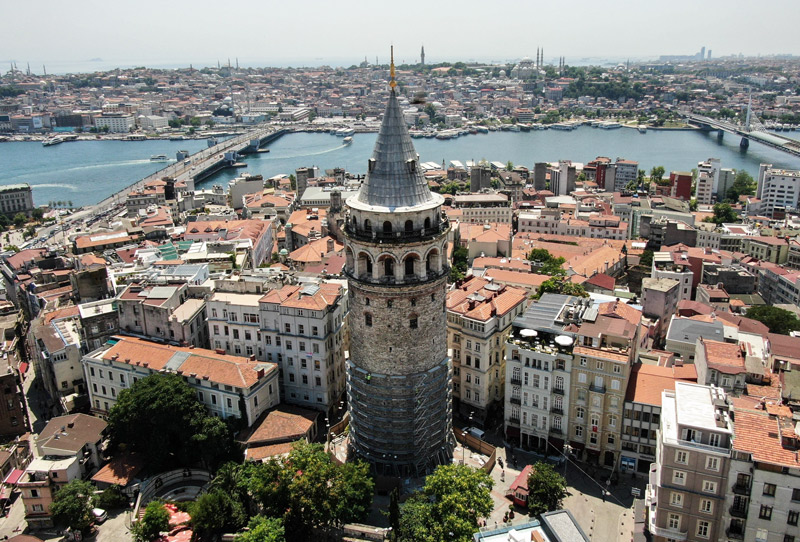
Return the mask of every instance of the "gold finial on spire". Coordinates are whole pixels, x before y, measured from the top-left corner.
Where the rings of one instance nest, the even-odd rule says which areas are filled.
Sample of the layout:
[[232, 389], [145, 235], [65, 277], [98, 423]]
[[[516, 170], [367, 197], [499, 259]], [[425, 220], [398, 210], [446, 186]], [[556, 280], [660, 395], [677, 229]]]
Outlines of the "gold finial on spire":
[[389, 84], [392, 90], [396, 87], [397, 84], [395, 78], [395, 69], [393, 55], [393, 44], [391, 47], [390, 76], [390, 84]]

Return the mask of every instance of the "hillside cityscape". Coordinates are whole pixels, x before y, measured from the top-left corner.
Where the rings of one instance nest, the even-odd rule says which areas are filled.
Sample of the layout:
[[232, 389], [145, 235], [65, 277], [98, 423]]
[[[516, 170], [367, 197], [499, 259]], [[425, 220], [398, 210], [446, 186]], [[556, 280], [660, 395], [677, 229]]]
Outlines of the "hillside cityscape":
[[0, 309], [5, 399], [0, 405], [0, 537], [14, 541], [281, 542], [289, 541], [800, 542], [800, 349], [800, 57], [791, 54], [715, 56], [703, 45], [696, 53], [577, 66], [542, 46], [513, 62], [427, 62], [424, 44], [418, 49], [343, 66], [253, 67], [229, 58], [214, 65], [169, 69], [138, 67], [79, 73], [48, 73], [48, 67], [13, 61], [0, 78]]

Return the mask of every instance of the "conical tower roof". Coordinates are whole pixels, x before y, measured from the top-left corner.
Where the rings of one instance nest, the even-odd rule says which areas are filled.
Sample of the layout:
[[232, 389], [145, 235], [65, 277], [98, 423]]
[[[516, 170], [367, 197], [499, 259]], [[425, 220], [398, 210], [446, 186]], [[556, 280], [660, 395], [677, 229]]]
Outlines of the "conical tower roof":
[[419, 167], [418, 157], [411, 140], [394, 88], [392, 88], [365, 180], [355, 200], [364, 204], [392, 209], [400, 207], [412, 207], [429, 203], [435, 200]]

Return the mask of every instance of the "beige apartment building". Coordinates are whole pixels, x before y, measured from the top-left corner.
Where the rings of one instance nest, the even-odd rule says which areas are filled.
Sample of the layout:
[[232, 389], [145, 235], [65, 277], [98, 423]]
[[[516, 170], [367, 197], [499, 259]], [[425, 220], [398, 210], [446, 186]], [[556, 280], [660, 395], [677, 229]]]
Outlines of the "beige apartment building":
[[505, 393], [506, 341], [514, 318], [525, 310], [526, 290], [503, 285], [477, 277], [471, 277], [447, 293], [447, 343], [453, 362], [453, 396], [456, 410], [465, 418], [470, 417], [481, 426], [495, 406], [502, 406]]

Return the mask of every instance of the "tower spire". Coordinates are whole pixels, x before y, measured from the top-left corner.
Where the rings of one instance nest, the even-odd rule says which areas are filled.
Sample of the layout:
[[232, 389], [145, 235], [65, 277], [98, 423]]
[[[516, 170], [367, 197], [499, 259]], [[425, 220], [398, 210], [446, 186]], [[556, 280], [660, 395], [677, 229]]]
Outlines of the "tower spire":
[[389, 84], [393, 92], [397, 84], [395, 78], [395, 69], [393, 53], [393, 44], [390, 50], [390, 82]]

